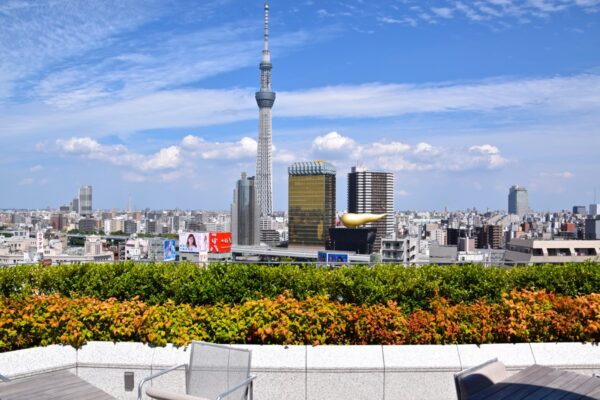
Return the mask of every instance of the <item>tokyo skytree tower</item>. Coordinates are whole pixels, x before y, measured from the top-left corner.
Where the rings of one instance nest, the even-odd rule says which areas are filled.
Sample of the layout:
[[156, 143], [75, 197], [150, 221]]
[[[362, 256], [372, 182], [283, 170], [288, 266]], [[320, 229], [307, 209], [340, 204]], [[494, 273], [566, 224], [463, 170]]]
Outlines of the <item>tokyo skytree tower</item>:
[[261, 216], [268, 216], [272, 214], [273, 207], [272, 204], [272, 123], [271, 110], [275, 100], [276, 94], [271, 89], [271, 72], [272, 66], [268, 44], [269, 34], [268, 30], [269, 6], [268, 1], [264, 7], [264, 47], [262, 53], [262, 59], [260, 64], [261, 78], [261, 82], [260, 91], [256, 92], [255, 96], [259, 109], [259, 129], [258, 146], [256, 168], [256, 185], [257, 199]]

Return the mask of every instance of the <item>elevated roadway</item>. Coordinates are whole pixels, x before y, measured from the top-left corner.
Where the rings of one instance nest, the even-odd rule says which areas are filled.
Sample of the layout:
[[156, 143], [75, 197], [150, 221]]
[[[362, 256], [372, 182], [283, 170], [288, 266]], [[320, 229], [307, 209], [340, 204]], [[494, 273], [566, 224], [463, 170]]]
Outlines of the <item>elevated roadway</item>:
[[[300, 259], [310, 261], [316, 261], [318, 257], [318, 249], [304, 249], [294, 248], [290, 249], [286, 248], [272, 248], [264, 246], [246, 246], [234, 245], [231, 250], [233, 258], [240, 257], [257, 256], [263, 259], [274, 259], [284, 257], [288, 257], [296, 259]], [[349, 253], [349, 263], [355, 263], [368, 264], [370, 261], [370, 255], [363, 255], [353, 254]], [[330, 251], [337, 253], [347, 253], [340, 251]]]

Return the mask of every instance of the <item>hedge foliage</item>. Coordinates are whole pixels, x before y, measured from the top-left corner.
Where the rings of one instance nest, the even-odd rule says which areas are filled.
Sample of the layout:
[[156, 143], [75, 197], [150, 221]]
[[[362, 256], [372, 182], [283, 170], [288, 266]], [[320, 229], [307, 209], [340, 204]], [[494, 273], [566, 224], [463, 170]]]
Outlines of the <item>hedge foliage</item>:
[[206, 305], [222, 303], [235, 304], [262, 298], [275, 298], [285, 291], [300, 300], [321, 294], [344, 303], [375, 305], [394, 301], [405, 311], [428, 307], [430, 299], [439, 295], [454, 303], [470, 303], [485, 297], [490, 302], [499, 302], [504, 294], [514, 289], [545, 290], [559, 294], [574, 296], [600, 292], [600, 264], [591, 262], [556, 265], [513, 267], [505, 269], [475, 265], [407, 267], [395, 265], [355, 266], [332, 269], [315, 266], [282, 265], [278, 266], [239, 264], [213, 264], [204, 269], [192, 264], [171, 264], [167, 263], [147, 264], [125, 262], [121, 263], [69, 265], [48, 267], [26, 266], [0, 268], [0, 296], [13, 297], [55, 293], [67, 296], [76, 295], [93, 297], [102, 300], [114, 297], [121, 301], [137, 297], [148, 304], [162, 304], [172, 299], [176, 304]]
[[117, 341], [134, 341], [163, 345], [168, 342], [184, 346], [194, 339], [224, 343], [284, 344], [422, 344], [578, 341], [598, 342], [600, 338], [600, 293], [576, 297], [558, 295], [542, 291], [513, 290], [496, 303], [489, 303], [484, 297], [470, 304], [452, 304], [446, 299], [438, 297], [431, 300], [428, 308], [406, 313], [393, 301], [377, 305], [353, 305], [332, 301], [321, 295], [298, 300], [285, 293], [273, 299], [251, 300], [238, 305], [223, 304], [202, 306], [178, 305], [171, 301], [161, 305], [149, 305], [137, 299], [120, 302], [113, 298], [103, 301], [88, 297], [65, 297], [57, 294], [3, 299], [0, 303], [0, 352], [50, 344], [69, 344], [77, 348], [90, 340]]

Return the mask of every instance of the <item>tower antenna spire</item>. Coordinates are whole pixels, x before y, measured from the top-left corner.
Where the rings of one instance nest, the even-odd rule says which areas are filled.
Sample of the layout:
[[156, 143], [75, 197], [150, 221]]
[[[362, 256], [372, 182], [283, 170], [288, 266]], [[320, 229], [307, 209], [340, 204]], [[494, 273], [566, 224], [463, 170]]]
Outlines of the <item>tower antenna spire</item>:
[[264, 5], [264, 51], [268, 51], [269, 30], [269, 4], [267, 0]]
[[270, 53], [268, 46], [269, 31], [268, 27], [269, 17], [269, 4], [267, 0], [264, 5], [264, 46], [260, 66], [260, 90], [256, 92], [255, 96], [259, 110], [259, 128], [256, 170], [256, 184], [257, 200], [260, 210], [260, 216], [266, 217], [272, 215], [272, 125], [271, 110], [275, 101], [276, 95], [272, 90], [271, 79], [271, 71], [272, 67]]

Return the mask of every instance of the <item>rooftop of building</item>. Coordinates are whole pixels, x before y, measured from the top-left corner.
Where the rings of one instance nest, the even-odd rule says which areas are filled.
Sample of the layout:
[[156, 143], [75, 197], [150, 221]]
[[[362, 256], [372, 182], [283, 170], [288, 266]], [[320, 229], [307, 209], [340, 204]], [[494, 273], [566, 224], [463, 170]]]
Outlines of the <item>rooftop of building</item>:
[[288, 171], [289, 175], [336, 175], [336, 169], [334, 165], [328, 162], [320, 160], [316, 161], [308, 162], [299, 162], [295, 163], [288, 167]]

